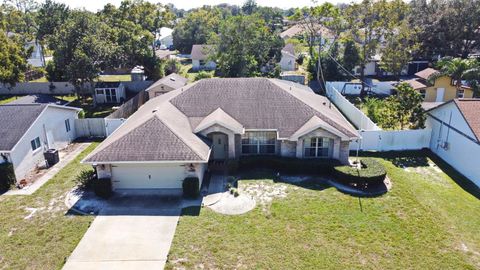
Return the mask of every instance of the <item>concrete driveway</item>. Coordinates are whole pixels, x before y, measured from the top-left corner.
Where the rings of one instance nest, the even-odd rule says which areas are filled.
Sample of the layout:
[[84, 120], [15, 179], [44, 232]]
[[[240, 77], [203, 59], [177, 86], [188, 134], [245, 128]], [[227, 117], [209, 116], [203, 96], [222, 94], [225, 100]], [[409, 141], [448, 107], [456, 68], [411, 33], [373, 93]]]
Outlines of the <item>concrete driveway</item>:
[[63, 269], [69, 270], [112, 269], [163, 269], [165, 264], [174, 235], [179, 216], [181, 211], [179, 198], [168, 198], [153, 195], [149, 196], [116, 196], [109, 201], [109, 206], [103, 209], [95, 219], [74, 251], [68, 259]]

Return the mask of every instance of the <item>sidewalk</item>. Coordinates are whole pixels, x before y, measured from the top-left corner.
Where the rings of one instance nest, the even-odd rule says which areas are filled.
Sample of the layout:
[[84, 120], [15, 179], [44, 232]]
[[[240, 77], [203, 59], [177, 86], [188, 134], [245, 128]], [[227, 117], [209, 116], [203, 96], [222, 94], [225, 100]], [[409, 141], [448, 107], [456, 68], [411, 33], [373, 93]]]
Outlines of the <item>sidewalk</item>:
[[77, 148], [73, 151], [69, 153], [62, 158], [59, 163], [56, 164], [52, 167], [43, 175], [33, 183], [33, 184], [22, 189], [14, 189], [10, 190], [3, 194], [7, 196], [16, 195], [31, 195], [41, 187], [69, 163], [74, 159], [84, 150], [92, 143], [79, 143]]

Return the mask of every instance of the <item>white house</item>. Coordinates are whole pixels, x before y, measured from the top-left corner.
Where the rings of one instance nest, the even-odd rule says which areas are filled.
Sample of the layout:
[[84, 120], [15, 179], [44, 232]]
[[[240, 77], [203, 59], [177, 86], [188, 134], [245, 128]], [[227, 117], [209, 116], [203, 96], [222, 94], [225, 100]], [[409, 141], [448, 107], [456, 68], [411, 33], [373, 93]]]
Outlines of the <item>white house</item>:
[[350, 142], [359, 138], [358, 132], [326, 98], [316, 94], [308, 87], [282, 80], [262, 78], [219, 78], [201, 80], [151, 99], [144, 105], [81, 162], [96, 166], [98, 178], [110, 178], [114, 190], [127, 190], [158, 189], [170, 192], [181, 192], [183, 180], [188, 176], [197, 176], [201, 182], [210, 160], [223, 161], [255, 155], [272, 155], [300, 158], [336, 159], [344, 163], [348, 163]]
[[49, 149], [61, 149], [65, 147], [76, 138], [74, 126], [74, 120], [78, 118], [78, 113], [82, 109], [54, 104], [8, 104], [6, 105], [0, 105], [0, 122], [3, 126], [0, 130], [0, 162], [9, 162], [13, 164], [16, 178], [18, 182], [25, 178], [27, 174], [38, 166], [43, 166], [46, 164], [44, 156], [44, 152]]
[[126, 102], [126, 90], [124, 84], [121, 82], [99, 82], [95, 84], [94, 97], [95, 103], [99, 104], [112, 103], [116, 104]]
[[295, 71], [296, 69], [296, 59], [294, 45], [292, 44], [286, 44], [282, 50], [281, 51], [281, 55], [280, 66], [282, 71]]
[[430, 145], [430, 149], [441, 158], [480, 187], [480, 99], [455, 99], [427, 111], [427, 116], [426, 127], [432, 130]]
[[173, 37], [172, 35], [174, 30], [170, 28], [166, 27], [162, 27], [159, 32], [157, 36], [157, 44], [162, 50], [169, 49], [173, 46]]
[[193, 45], [192, 48], [191, 54], [192, 64], [192, 68], [194, 71], [205, 70], [215, 70], [216, 68], [216, 63], [210, 59], [211, 57], [214, 52], [213, 50], [213, 46], [209, 45]]

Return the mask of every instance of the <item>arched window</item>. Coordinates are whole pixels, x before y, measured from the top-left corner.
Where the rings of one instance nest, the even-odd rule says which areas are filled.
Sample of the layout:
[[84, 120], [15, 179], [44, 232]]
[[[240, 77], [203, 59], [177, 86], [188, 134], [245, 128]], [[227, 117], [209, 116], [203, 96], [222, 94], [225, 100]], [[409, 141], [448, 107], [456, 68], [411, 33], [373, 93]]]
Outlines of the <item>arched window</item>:
[[331, 156], [331, 151], [330, 150], [333, 145], [332, 139], [328, 138], [318, 137], [310, 137], [312, 138], [308, 138], [304, 139], [304, 157], [317, 158], [327, 158]]

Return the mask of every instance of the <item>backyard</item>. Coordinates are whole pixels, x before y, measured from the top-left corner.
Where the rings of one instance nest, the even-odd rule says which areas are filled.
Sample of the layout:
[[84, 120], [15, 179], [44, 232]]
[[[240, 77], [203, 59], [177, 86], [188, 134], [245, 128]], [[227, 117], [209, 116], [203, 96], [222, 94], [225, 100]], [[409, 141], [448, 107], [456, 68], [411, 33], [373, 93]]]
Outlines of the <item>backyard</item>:
[[[473, 188], [459, 175], [441, 161], [425, 158], [424, 152], [390, 153], [377, 157], [385, 165], [394, 188], [386, 195], [375, 198], [357, 198], [343, 194], [330, 187], [313, 183], [292, 184], [276, 183], [264, 175], [262, 180], [241, 180], [239, 184], [241, 190], [251, 190], [259, 186], [268, 187], [269, 191], [262, 194], [263, 200], [252, 212], [237, 216], [229, 216], [218, 214], [207, 208], [187, 208], [180, 219], [167, 263], [167, 269], [356, 269], [480, 269], [480, 215], [480, 205], [478, 189]], [[462, 184], [466, 183], [473, 196], [460, 187], [453, 179]]]
[[66, 194], [76, 185], [75, 180], [80, 171], [88, 169], [89, 165], [79, 164], [80, 160], [95, 148], [98, 143], [93, 143], [76, 158], [33, 195], [27, 196], [0, 196], [0, 269], [60, 269], [66, 259], [74, 249], [88, 228], [94, 217], [69, 215], [68, 210], [64, 202]]

